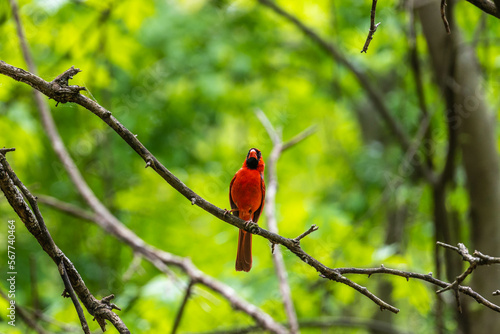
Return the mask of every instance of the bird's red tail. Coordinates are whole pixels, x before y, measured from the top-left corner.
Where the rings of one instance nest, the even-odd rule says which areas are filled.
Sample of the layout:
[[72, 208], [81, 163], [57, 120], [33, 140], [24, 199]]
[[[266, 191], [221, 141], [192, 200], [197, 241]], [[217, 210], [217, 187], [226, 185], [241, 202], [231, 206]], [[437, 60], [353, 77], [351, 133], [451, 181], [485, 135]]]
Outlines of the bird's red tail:
[[240, 229], [239, 234], [237, 254], [236, 263], [236, 271], [243, 271], [247, 272], [251, 270], [252, 264], [252, 234]]

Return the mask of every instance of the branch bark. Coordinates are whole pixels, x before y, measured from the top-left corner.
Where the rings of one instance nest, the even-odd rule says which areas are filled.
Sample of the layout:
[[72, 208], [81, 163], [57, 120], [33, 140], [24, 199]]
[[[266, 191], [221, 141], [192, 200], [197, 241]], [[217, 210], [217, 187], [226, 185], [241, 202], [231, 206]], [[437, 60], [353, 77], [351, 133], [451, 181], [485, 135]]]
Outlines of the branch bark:
[[490, 1], [492, 0], [466, 0], [484, 12], [495, 17], [500, 19], [500, 1], [498, 0]]
[[[0, 149], [0, 188], [3, 192], [9, 203], [17, 214], [21, 219], [28, 230], [37, 240], [43, 249], [52, 259], [58, 266], [62, 261], [65, 268], [65, 275], [76, 293], [91, 315], [93, 315], [100, 325], [102, 330], [105, 331], [105, 320], [110, 321], [120, 333], [126, 334], [130, 333], [128, 329], [121, 319], [116, 315], [108, 305], [105, 300], [97, 300], [89, 291], [80, 275], [72, 263], [61, 250], [57, 247], [45, 225], [43, 218], [38, 208], [35, 198], [22, 183], [10, 167], [5, 157], [5, 151]], [[78, 301], [73, 300], [80, 316], [84, 317], [76, 304], [79, 305]], [[30, 201], [31, 209], [25, 201], [22, 195]], [[86, 322], [82, 320], [82, 327], [85, 333], [85, 329]], [[65, 285], [69, 282], [65, 281]]]
[[375, 24], [375, 18], [376, 10], [377, 0], [372, 0], [372, 4], [370, 20], [370, 27], [368, 35], [362, 50], [361, 49], [361, 53], [366, 53], [373, 37], [373, 36], [381, 22]]
[[183, 313], [184, 313], [185, 307], [192, 293], [192, 289], [195, 283], [191, 280], [186, 288], [185, 294], [180, 307], [176, 316], [173, 327], [171, 333], [172, 334], [176, 334], [176, 333], [181, 321]]

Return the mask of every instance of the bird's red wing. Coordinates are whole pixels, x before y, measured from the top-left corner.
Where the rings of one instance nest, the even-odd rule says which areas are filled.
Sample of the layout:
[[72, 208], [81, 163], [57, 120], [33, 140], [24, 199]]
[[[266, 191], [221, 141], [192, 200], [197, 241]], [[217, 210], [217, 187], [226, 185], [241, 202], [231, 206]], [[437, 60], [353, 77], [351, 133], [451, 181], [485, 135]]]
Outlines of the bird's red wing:
[[235, 173], [235, 175], [231, 181], [229, 189], [229, 197], [231, 209], [236, 211], [232, 211], [232, 214], [238, 217], [239, 217], [239, 211], [234, 209], [238, 209], [232, 198], [231, 191], [232, 191], [232, 187], [237, 175]]
[[261, 174], [261, 189], [262, 195], [261, 200], [260, 207], [254, 212], [253, 219], [252, 219], [254, 223], [257, 223], [259, 219], [261, 214], [264, 207], [265, 201], [265, 195], [266, 189], [263, 174]]

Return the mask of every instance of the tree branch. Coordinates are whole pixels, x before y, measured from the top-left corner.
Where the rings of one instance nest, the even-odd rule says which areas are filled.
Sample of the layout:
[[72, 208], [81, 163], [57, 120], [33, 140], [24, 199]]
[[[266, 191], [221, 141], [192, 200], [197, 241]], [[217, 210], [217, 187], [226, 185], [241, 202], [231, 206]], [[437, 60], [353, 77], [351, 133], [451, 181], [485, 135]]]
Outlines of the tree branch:
[[[273, 143], [272, 151], [267, 160], [267, 180], [265, 204], [264, 208], [267, 222], [269, 229], [272, 233], [278, 233], [278, 226], [276, 216], [276, 195], [278, 187], [277, 167], [277, 163], [283, 151], [283, 147], [281, 131], [276, 131], [272, 124], [262, 110], [256, 110], [256, 115], [259, 119], [264, 127], [267, 131]], [[290, 329], [290, 333], [295, 334], [299, 333], [299, 328], [297, 316], [293, 303], [290, 287], [288, 281], [288, 277], [282, 253], [280, 248], [274, 249], [274, 243], [272, 249], [273, 260], [281, 294]], [[302, 139], [296, 140], [288, 146], [289, 148], [308, 136], [301, 136]]]
[[293, 239], [295, 243], [300, 243], [301, 238], [302, 239], [311, 233], [318, 230], [319, 229], [317, 225], [313, 224], [309, 229], [294, 239]]
[[373, 38], [373, 36], [381, 22], [375, 24], [375, 18], [376, 10], [377, 0], [372, 0], [371, 16], [370, 21], [370, 27], [368, 35], [362, 50], [361, 49], [361, 53], [367, 53], [368, 48]]
[[498, 0], [493, 1], [489, 0], [466, 0], [484, 12], [495, 17], [500, 19], [500, 1]]
[[[46, 227], [34, 197], [21, 182], [10, 167], [6, 159], [4, 154], [0, 152], [0, 187], [8, 201], [14, 210], [21, 219], [28, 230], [37, 240], [44, 250], [58, 266], [63, 261], [66, 269], [66, 275], [70, 282], [72, 287], [91, 315], [95, 316], [103, 331], [105, 331], [105, 320], [110, 321], [120, 333], [130, 333], [126, 326], [121, 319], [106, 306], [103, 300], [99, 301], [90, 293], [83, 280], [74, 266], [61, 250], [55, 244]], [[31, 206], [31, 211], [23, 197], [23, 195], [27, 198]]]
[[171, 334], [176, 334], [179, 325], [182, 318], [183, 312], [184, 314], [185, 307], [191, 295], [193, 286], [195, 282], [191, 279], [186, 289], [184, 297], [182, 302], [175, 319]]
[[456, 251], [460, 255], [461, 255], [463, 260], [469, 262], [469, 266], [463, 273], [456, 277], [455, 281], [443, 288], [437, 291], [438, 294], [446, 291], [452, 289], [457, 290], [460, 284], [475, 270], [477, 266], [485, 265], [500, 264], [500, 258], [496, 257], [487, 256], [478, 251], [475, 251], [472, 256], [463, 243], [459, 243], [457, 247], [444, 243], [438, 241], [437, 245]]
[[[151, 167], [168, 183], [188, 200], [218, 218], [236, 227], [261, 236], [267, 239], [272, 243], [283, 245], [296, 255], [304, 262], [318, 271], [324, 277], [350, 286], [367, 296], [378, 304], [383, 309], [388, 309], [395, 313], [399, 310], [383, 302], [366, 289], [340, 275], [334, 270], [329, 268], [305, 252], [297, 242], [266, 230], [258, 226], [246, 224], [242, 219], [232, 215], [227, 215], [225, 210], [220, 209], [197, 194], [176, 177], [152, 155], [136, 137], [104, 108], [94, 101], [78, 93], [61, 98], [53, 91], [59, 89], [56, 87], [48, 90], [48, 95], [56, 97], [59, 102], [75, 102], [92, 112], [100, 118], [121, 136], [145, 161], [147, 167]], [[228, 299], [238, 309], [244, 310], [266, 329], [268, 325], [279, 333], [284, 330], [267, 315], [248, 308], [246, 304], [242, 301], [236, 306], [234, 300], [238, 298], [233, 293], [227, 294], [227, 289], [210, 277], [204, 275], [188, 261], [165, 252], [160, 252], [150, 246], [145, 247], [144, 242], [129, 230], [124, 227], [99, 201], [93, 211], [104, 207], [103, 212], [96, 212], [99, 218], [98, 222], [108, 231], [143, 254], [153, 258], [159, 255], [161, 262], [174, 264], [183, 268], [189, 276], [194, 277], [200, 282], [219, 292]], [[34, 86], [41, 85], [46, 88], [49, 83], [34, 75], [16, 68], [0, 60], [0, 72], [17, 79], [16, 73], [21, 73], [22, 78], [30, 81]]]
[[441, 11], [441, 17], [443, 21], [447, 34], [449, 34], [451, 33], [450, 28], [448, 21], [446, 17], [446, 9], [447, 3], [446, 5], [446, 0], [441, 0], [440, 13]]
[[[347, 273], [370, 274], [383, 273], [410, 278], [417, 278], [445, 288], [448, 283], [432, 278], [432, 276], [390, 269], [384, 267], [372, 269], [340, 268], [333, 269], [326, 266], [304, 251], [294, 239], [289, 239], [255, 225], [248, 225], [242, 220], [235, 216], [226, 214], [226, 210], [222, 210], [204, 199], [197, 194], [176, 177], [151, 154], [137, 138], [104, 108], [94, 101], [78, 93], [65, 97], [64, 102], [72, 101], [84, 107], [99, 117], [122, 137], [132, 149], [136, 151], [146, 163], [176, 190], [192, 203], [218, 218], [236, 227], [261, 236], [267, 239], [272, 243], [283, 245], [307, 264], [319, 272], [320, 276], [349, 286], [371, 299], [382, 308], [397, 313], [399, 310], [381, 300], [364, 287], [355, 283], [342, 275]], [[267, 329], [264, 325], [268, 325], [275, 332], [283, 333], [284, 329], [265, 313], [263, 314], [252, 305], [248, 309], [249, 305], [235, 297], [234, 292], [228, 293], [227, 287], [200, 272], [188, 260], [180, 258], [166, 252], [159, 251], [146, 244], [118, 221], [114, 222], [98, 214], [101, 226], [124, 242], [129, 244], [142, 254], [154, 258], [158, 258], [164, 263], [172, 263], [182, 268], [198, 283], [204, 284], [219, 292], [229, 300], [236, 309], [243, 309]], [[458, 291], [470, 296], [480, 303], [500, 313], [500, 307], [490, 302], [469, 287], [459, 286]], [[19, 69], [0, 61], [0, 72], [18, 79], [13, 73], [20, 73]], [[45, 86], [49, 83], [34, 75], [21, 72], [22, 78], [28, 78], [35, 87], [39, 84]], [[49, 96], [54, 96], [54, 91], [48, 91]], [[117, 219], [112, 215], [113, 220]]]
[[287, 331], [278, 324], [266, 313], [260, 309], [244, 300], [239, 298], [235, 291], [231, 288], [200, 271], [189, 259], [180, 257], [154, 247], [148, 244], [123, 225], [121, 222], [109, 222], [100, 216], [79, 208], [74, 205], [66, 203], [48, 196], [39, 196], [41, 202], [61, 211], [81, 219], [87, 220], [96, 224], [116, 238], [133, 249], [136, 254], [138, 254], [154, 265], [159, 270], [175, 280], [176, 276], [168, 266], [172, 265], [179, 268], [189, 276], [191, 281], [204, 285], [213, 291], [219, 294], [229, 302], [234, 309], [244, 312], [253, 318], [260, 327], [268, 330], [274, 333], [284, 333]]
[[[47, 103], [41, 96], [40, 92], [55, 100], [59, 103], [71, 102], [73, 97], [84, 97], [78, 93], [86, 88], [82, 87], [70, 86], [67, 82], [81, 70], [72, 67], [64, 72], [49, 83], [36, 76], [36, 69], [24, 34], [22, 25], [17, 12], [17, 5], [15, 0], [11, 0], [13, 14], [17, 15], [16, 24], [19, 39], [24, 56], [30, 72], [11, 66], [2, 66], [6, 64], [0, 60], [0, 64], [5, 72], [1, 72], [19, 81], [27, 83], [34, 88], [35, 100], [41, 116], [42, 124], [48, 135], [53, 148], [78, 191], [94, 212], [96, 216], [95, 222], [102, 228], [133, 248], [135, 252], [139, 253], [147, 259], [161, 271], [174, 278], [176, 278], [166, 264], [180, 264], [183, 269], [192, 278], [224, 296], [235, 309], [241, 310], [253, 317], [255, 321], [265, 329], [278, 333], [283, 333], [284, 329], [267, 314], [251, 304], [239, 299], [234, 291], [226, 286], [201, 272], [187, 259], [177, 258], [171, 254], [159, 251], [148, 245], [131, 231], [126, 228], [100, 201], [95, 195], [84, 179], [67, 150], [60, 136]], [[84, 101], [91, 104], [94, 108], [100, 108], [108, 118], [111, 113], [89, 99], [85, 98]], [[153, 160], [146, 159], [146, 167], [150, 166]], [[135, 136], [129, 132], [126, 136], [130, 138]], [[138, 149], [140, 153], [142, 144], [139, 143]], [[193, 205], [196, 198], [190, 197]]]
[[58, 269], [61, 277], [64, 283], [65, 288], [62, 294], [63, 297], [70, 297], [74, 305], [76, 310], [83, 330], [85, 334], [91, 334], [81, 306], [75, 293], [68, 276], [64, 263], [64, 261], [60, 261], [58, 265]]

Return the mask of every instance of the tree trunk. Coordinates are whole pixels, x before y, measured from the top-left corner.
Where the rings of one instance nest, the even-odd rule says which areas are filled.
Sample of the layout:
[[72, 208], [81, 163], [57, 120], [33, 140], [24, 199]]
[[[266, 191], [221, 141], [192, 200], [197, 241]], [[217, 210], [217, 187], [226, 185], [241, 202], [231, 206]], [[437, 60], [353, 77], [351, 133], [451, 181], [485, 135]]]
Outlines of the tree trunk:
[[[487, 255], [500, 256], [500, 194], [499, 159], [496, 140], [495, 119], [488, 109], [481, 84], [481, 75], [474, 49], [462, 40], [459, 29], [453, 22], [453, 6], [447, 6], [452, 35], [447, 35], [440, 15], [440, 1], [420, 1], [417, 9], [428, 46], [436, 80], [443, 94], [447, 89], [452, 91], [454, 100], [450, 110], [446, 110], [447, 113], [453, 113], [453, 117], [447, 119], [453, 129], [458, 130], [458, 147], [461, 152], [464, 167], [466, 174], [470, 205], [470, 228], [472, 243], [469, 248], [479, 250]], [[477, 269], [472, 275], [472, 288], [489, 299], [492, 292], [500, 288], [500, 269], [493, 267]], [[497, 313], [481, 306], [465, 323], [473, 324], [473, 333], [500, 333], [500, 318]], [[467, 328], [461, 328], [466, 333], [472, 330]], [[452, 230], [459, 226], [451, 226]]]

